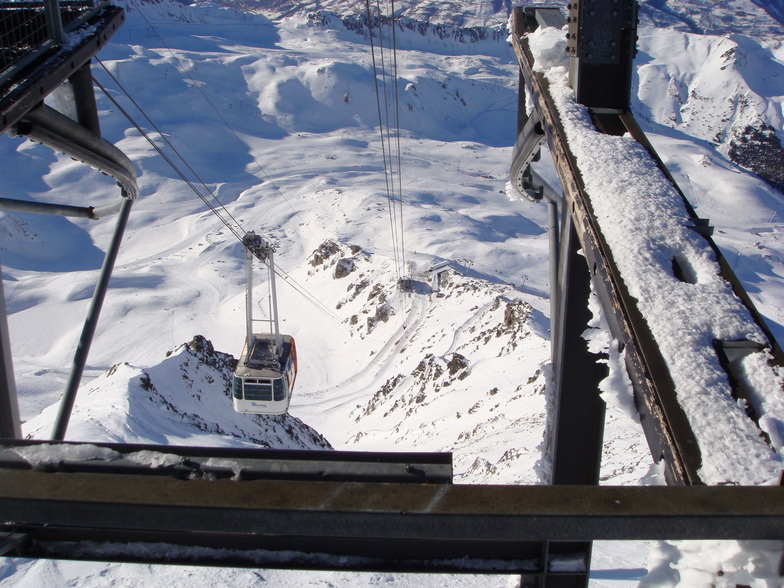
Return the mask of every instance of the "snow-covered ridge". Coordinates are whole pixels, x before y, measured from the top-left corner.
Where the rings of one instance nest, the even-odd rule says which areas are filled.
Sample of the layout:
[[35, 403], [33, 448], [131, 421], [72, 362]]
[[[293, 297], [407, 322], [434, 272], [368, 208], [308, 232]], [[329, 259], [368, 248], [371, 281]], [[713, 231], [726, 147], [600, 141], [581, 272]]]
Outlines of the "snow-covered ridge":
[[[457, 27], [478, 27], [495, 26], [505, 21], [512, 4], [511, 0], [478, 0], [470, 2], [464, 2], [452, 0], [420, 0], [415, 2], [401, 2], [395, 5], [396, 16], [442, 25]], [[358, 15], [366, 11], [366, 3], [353, 0], [305, 0], [293, 2], [289, 0], [219, 0], [222, 5], [241, 7], [246, 10], [260, 11], [274, 18], [287, 17], [294, 14], [324, 10], [343, 16]], [[375, 3], [371, 3], [373, 10], [377, 9]]]
[[379, 350], [371, 340], [371, 368], [344, 381], [339, 387], [308, 393], [307, 402], [292, 411], [327, 434], [334, 444], [347, 449], [452, 451], [457, 480], [466, 483], [498, 482], [513, 483], [539, 483], [546, 479], [548, 470], [545, 437], [548, 370], [542, 366], [549, 354], [542, 316], [511, 285], [488, 282], [455, 265], [414, 273], [414, 292], [402, 298], [387, 286], [378, 271], [369, 272], [368, 260], [356, 259], [355, 269], [346, 274], [338, 251], [323, 259], [324, 246], [314, 258], [314, 276], [328, 272], [338, 284], [348, 282], [346, 297], [337, 304], [341, 312], [352, 313], [348, 324], [367, 340], [385, 336], [390, 341]]
[[[482, 54], [487, 55], [509, 55], [508, 32], [505, 23], [490, 27], [461, 27], [452, 25], [432, 23], [403, 16], [394, 18], [396, 48], [403, 50], [426, 50], [438, 53]], [[369, 39], [368, 17], [364, 14], [340, 16], [323, 10], [308, 14], [308, 20], [311, 24], [326, 27], [340, 27]], [[375, 15], [371, 15], [374, 43], [386, 47], [391, 46], [391, 19], [387, 17], [379, 18]], [[379, 39], [379, 26], [383, 28]]]
[[[718, 35], [737, 34], [774, 39], [784, 36], [784, 7], [780, 0], [641, 0], [639, 9], [641, 25], [692, 33]], [[166, 18], [181, 22], [230, 22], [256, 24], [265, 20], [264, 15], [273, 19], [323, 12], [336, 15], [340, 18], [349, 21], [360, 19], [365, 12], [365, 3], [352, 0], [316, 0], [296, 2], [289, 0], [224, 0], [185, 3], [174, 0], [115, 0], [132, 13], [142, 7], [149, 18]], [[479, 0], [468, 3], [460, 3], [453, 0], [423, 0], [400, 5], [396, 11], [396, 19], [410, 24], [405, 27], [441, 31], [453, 36], [449, 31], [465, 31], [461, 35], [472, 35], [471, 30], [483, 36], [482, 29], [497, 29], [505, 24], [513, 5], [521, 4], [507, 0]], [[565, 12], [568, 0], [528, 0], [524, 6], [558, 6]]]
[[114, 0], [115, 4], [124, 7], [128, 20], [135, 25], [145, 21], [159, 22], [164, 21], [186, 24], [219, 24], [265, 26], [271, 26], [270, 20], [261, 14], [236, 9], [218, 2], [197, 2], [191, 3], [174, 0]]
[[[289, 415], [275, 416], [259, 416], [234, 413], [231, 401], [231, 378], [237, 360], [232, 356], [215, 350], [210, 342], [202, 336], [195, 336], [191, 341], [168, 352], [166, 358], [151, 367], [141, 368], [125, 363], [116, 365], [80, 389], [68, 429], [67, 440], [127, 443], [156, 443], [162, 445], [192, 445], [218, 447], [257, 447], [281, 449], [332, 449], [326, 439], [296, 418]], [[27, 438], [46, 439], [59, 404], [55, 404], [24, 425]]]
[[784, 77], [784, 55], [779, 44], [735, 35], [728, 37], [688, 34], [641, 28], [636, 71], [637, 95], [633, 107], [638, 117], [648, 123], [662, 125], [656, 129], [672, 133], [662, 127], [670, 127], [716, 146], [718, 151], [733, 161], [757, 173], [780, 191], [784, 185], [782, 174], [784, 151], [781, 145], [781, 130], [784, 125], [781, 81]]
[[[659, 27], [676, 29], [684, 32], [718, 34], [732, 32], [750, 35], [762, 35], [773, 38], [780, 35], [784, 29], [784, 9], [780, 0], [640, 0], [641, 22]], [[560, 6], [565, 11], [568, 0], [527, 0], [523, 2], [508, 0], [474, 0], [470, 2], [462, 2], [458, 0], [420, 0], [416, 2], [401, 2], [396, 7], [396, 15], [424, 22], [461, 27], [477, 27], [496, 26], [505, 22], [514, 5], [537, 6]], [[308, 11], [325, 10], [344, 16], [361, 14], [365, 9], [365, 3], [353, 0], [259, 0], [220, 0], [220, 4], [248, 10], [261, 11], [274, 19]]]
[[738, 34], [775, 39], [784, 33], [784, 17], [780, 0], [641, 0], [640, 5], [641, 23], [662, 28], [670, 28], [685, 32], [716, 35]]
[[[421, 20], [407, 16], [395, 16], [396, 40], [398, 49], [412, 49], [465, 54], [508, 54], [506, 23], [502, 21], [497, 24], [484, 26], [462, 26]], [[231, 2], [197, 2], [189, 4], [172, 0], [117, 0], [127, 11], [129, 20], [134, 23], [166, 21], [184, 24], [228, 24], [234, 26], [269, 27], [273, 23], [260, 12], [249, 12], [233, 6]], [[340, 14], [313, 6], [311, 11], [305, 6], [285, 18], [294, 22], [306, 22], [311, 26], [337, 28], [369, 38], [367, 17], [362, 9]], [[382, 37], [379, 43], [379, 18], [372, 16], [374, 31], [374, 44], [391, 45], [391, 31], [388, 27], [389, 17], [381, 17]]]

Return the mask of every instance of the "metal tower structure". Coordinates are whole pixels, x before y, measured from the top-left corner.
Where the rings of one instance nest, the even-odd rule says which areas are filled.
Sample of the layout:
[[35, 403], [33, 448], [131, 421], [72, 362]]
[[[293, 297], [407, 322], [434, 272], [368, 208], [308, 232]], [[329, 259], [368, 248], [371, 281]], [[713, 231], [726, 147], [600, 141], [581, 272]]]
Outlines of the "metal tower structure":
[[[103, 302], [132, 204], [137, 195], [136, 173], [132, 163], [120, 150], [102, 138], [90, 70], [90, 60], [104, 45], [124, 20], [123, 10], [108, 3], [91, 0], [67, 0], [25, 1], [11, 0], [0, 6], [0, 132], [27, 137], [73, 157], [116, 179], [122, 196], [113, 203], [99, 207], [55, 204], [35, 201], [0, 198], [0, 210], [98, 219], [116, 213], [118, 217], [113, 238], [106, 254], [74, 358], [70, 375], [52, 434], [54, 440], [63, 440]], [[0, 308], [0, 340], [4, 368], [0, 374], [0, 437], [21, 438], [15, 385], [11, 366], [11, 354], [4, 308]], [[55, 90], [69, 93], [76, 109], [72, 118], [44, 104], [43, 99]]]

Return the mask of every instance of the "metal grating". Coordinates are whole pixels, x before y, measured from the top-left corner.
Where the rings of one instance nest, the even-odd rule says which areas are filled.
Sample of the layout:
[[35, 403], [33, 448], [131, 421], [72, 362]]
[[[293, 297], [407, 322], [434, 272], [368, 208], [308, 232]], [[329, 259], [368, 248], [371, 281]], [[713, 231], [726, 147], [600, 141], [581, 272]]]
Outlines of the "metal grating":
[[[7, 0], [0, 3], [0, 74], [25, 60], [37, 50], [43, 47], [47, 41], [52, 41], [53, 24], [57, 19], [50, 8], [52, 2], [20, 0]], [[95, 6], [95, 0], [64, 0], [59, 3], [59, 15], [61, 24], [57, 28], [66, 27], [82, 14]]]

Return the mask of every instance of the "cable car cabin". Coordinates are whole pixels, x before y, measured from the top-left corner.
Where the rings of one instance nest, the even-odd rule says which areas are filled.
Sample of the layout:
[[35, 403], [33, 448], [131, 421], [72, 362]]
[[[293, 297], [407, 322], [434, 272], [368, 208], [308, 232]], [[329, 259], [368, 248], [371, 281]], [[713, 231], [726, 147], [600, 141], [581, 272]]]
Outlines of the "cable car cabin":
[[290, 335], [280, 335], [279, 339], [280, 343], [276, 351], [275, 341], [276, 337], [272, 334], [254, 334], [250, 355], [246, 343], [234, 374], [233, 383], [233, 405], [236, 412], [278, 415], [287, 412], [297, 373], [297, 361], [295, 341]]

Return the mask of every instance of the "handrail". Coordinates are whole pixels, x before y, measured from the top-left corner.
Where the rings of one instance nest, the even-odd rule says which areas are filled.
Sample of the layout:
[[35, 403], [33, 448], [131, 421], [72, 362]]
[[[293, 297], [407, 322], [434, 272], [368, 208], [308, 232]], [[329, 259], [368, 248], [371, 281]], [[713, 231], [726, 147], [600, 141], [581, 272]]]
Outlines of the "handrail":
[[12, 128], [12, 134], [21, 135], [46, 145], [73, 157], [116, 179], [122, 190], [122, 198], [109, 205], [85, 208], [29, 203], [16, 200], [0, 199], [0, 209], [8, 209], [68, 216], [86, 216], [93, 219], [101, 218], [118, 212], [124, 199], [136, 200], [138, 193], [135, 168], [129, 158], [117, 147], [86, 129], [74, 120], [43, 104], [30, 112], [16, 125]]

